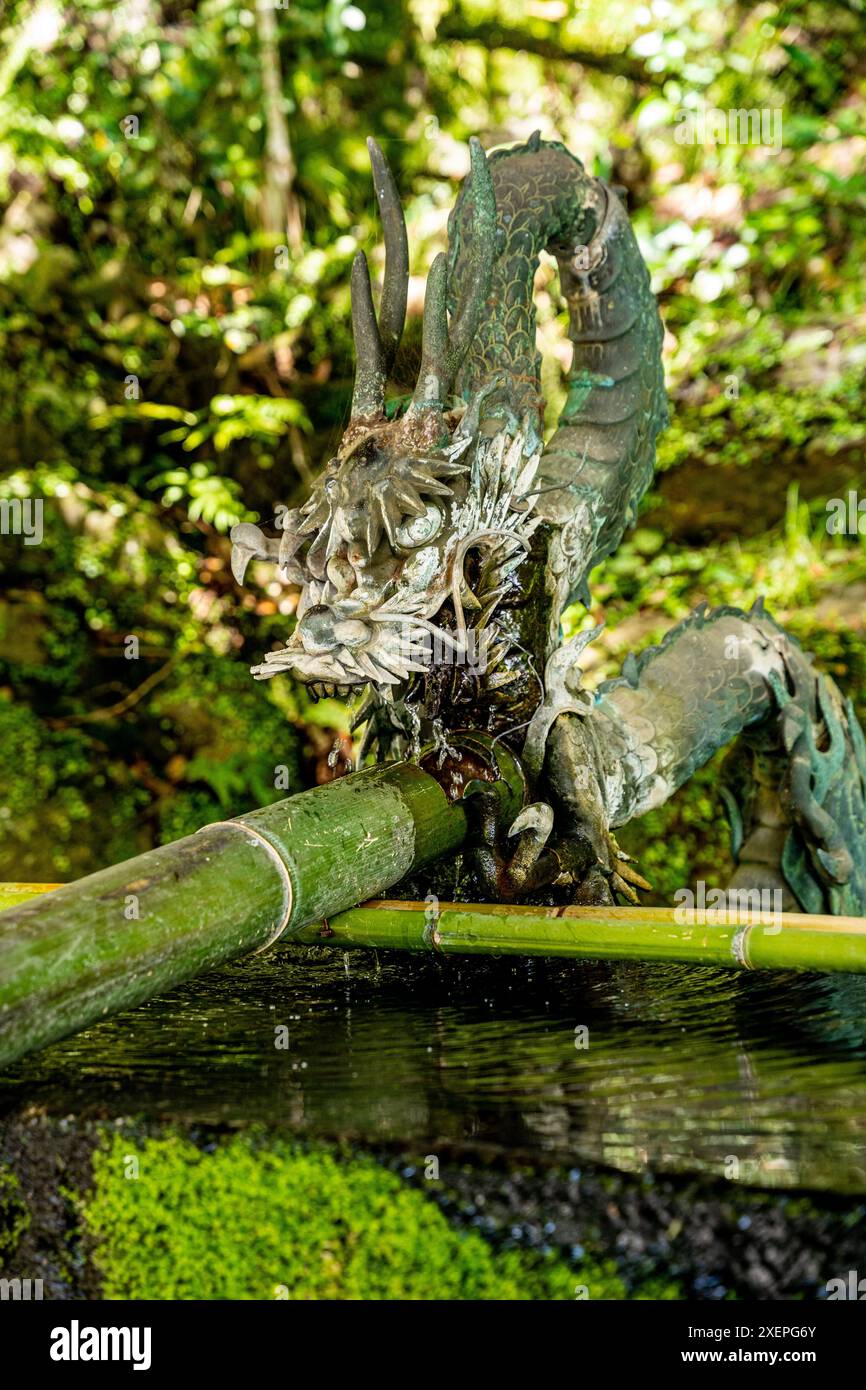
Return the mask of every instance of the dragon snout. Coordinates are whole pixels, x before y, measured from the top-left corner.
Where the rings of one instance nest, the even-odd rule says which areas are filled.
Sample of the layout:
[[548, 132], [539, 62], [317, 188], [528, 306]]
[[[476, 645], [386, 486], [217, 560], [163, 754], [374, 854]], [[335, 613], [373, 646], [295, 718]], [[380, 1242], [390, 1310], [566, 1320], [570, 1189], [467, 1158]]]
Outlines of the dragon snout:
[[[257, 678], [263, 679], [282, 671], [289, 671], [306, 685], [316, 699], [325, 694], [344, 696], [357, 687], [371, 684], [382, 692], [408, 681], [413, 674], [425, 674], [430, 663], [424, 640], [433, 628], [424, 618], [385, 613], [380, 610], [362, 608], [360, 599], [353, 604], [313, 604], [303, 610], [288, 645], [267, 654], [263, 664], [252, 669]], [[442, 633], [453, 646], [453, 639]]]
[[316, 605], [306, 610], [298, 625], [298, 633], [305, 652], [312, 656], [326, 655], [343, 648], [353, 651], [363, 648], [372, 640], [374, 633], [371, 625], [357, 617], [343, 617], [326, 605]]

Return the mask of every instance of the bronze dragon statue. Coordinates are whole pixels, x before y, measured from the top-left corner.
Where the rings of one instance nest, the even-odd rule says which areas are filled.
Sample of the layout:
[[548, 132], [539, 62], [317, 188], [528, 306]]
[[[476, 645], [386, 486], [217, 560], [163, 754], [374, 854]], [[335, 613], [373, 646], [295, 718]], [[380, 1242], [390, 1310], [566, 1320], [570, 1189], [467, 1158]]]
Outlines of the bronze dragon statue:
[[[404, 326], [408, 275], [407, 234], [394, 179], [378, 145], [368, 142], [387, 250], [378, 317], [364, 253], [357, 254], [352, 273], [352, 308], [357, 367], [350, 419], [338, 451], [300, 509], [279, 509], [274, 536], [248, 523], [232, 531], [234, 573], [241, 583], [250, 558], [276, 561], [283, 580], [302, 589], [290, 640], [252, 670], [260, 680], [286, 672], [318, 694], [366, 692], [355, 726], [365, 726], [361, 757], [419, 756], [425, 744], [453, 781], [461, 758], [453, 743], [456, 730], [478, 729], [518, 754], [536, 799], [511, 827], [497, 824], [495, 784], [481, 768], [472, 783], [480, 808], [474, 892], [533, 901], [610, 902], [647, 886], [615, 842], [614, 829], [662, 804], [719, 749], [735, 740], [725, 789], [740, 887], [780, 890], [786, 907], [837, 913], [866, 912], [866, 744], [850, 703], [757, 603], [750, 612], [702, 607], [591, 694], [581, 685], [580, 653], [598, 630], [561, 644], [560, 615], [569, 602], [589, 602], [588, 575], [619, 544], [653, 475], [656, 437], [668, 419], [661, 359], [662, 328], [650, 281], [621, 198], [561, 145], [532, 137], [526, 144], [486, 154], [471, 141], [471, 171], [449, 220], [449, 251], [436, 256], [427, 280], [420, 373], [411, 401], [386, 402], [386, 388]], [[574, 350], [565, 408], [545, 446], [532, 288], [540, 251], [555, 255]]]

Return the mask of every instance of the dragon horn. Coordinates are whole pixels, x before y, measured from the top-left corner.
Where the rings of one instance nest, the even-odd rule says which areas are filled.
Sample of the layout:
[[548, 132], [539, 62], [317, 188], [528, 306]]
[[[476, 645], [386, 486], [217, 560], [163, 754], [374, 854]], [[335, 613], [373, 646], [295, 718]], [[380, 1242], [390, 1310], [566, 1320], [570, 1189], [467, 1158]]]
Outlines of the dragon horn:
[[408, 242], [404, 217], [392, 172], [378, 144], [371, 137], [368, 141], [374, 184], [384, 232], [386, 260], [379, 321], [374, 310], [368, 265], [364, 253], [359, 251], [353, 264], [351, 282], [352, 320], [356, 359], [356, 377], [351, 410], [352, 418], [378, 416], [383, 412], [387, 376], [393, 364], [404, 326], [408, 286]]
[[385, 355], [386, 370], [390, 372], [401, 339], [405, 322], [409, 273], [409, 256], [406, 223], [397, 188], [390, 166], [377, 142], [371, 137], [367, 142], [384, 235], [386, 259], [379, 318], [379, 329]]
[[422, 356], [418, 379], [413, 398], [413, 404], [416, 408], [435, 407], [440, 404], [445, 391], [444, 378], [448, 349], [447, 294], [447, 255], [441, 251], [434, 259], [428, 277], [426, 286], [422, 333]]
[[380, 415], [383, 409], [386, 380], [385, 354], [374, 310], [368, 266], [364, 252], [359, 250], [353, 263], [351, 278], [352, 323], [356, 358], [356, 372], [351, 411], [352, 418]]
[[470, 184], [473, 206], [471, 234], [468, 240], [468, 261], [466, 276], [469, 289], [449, 330], [447, 318], [447, 257], [441, 253], [435, 259], [428, 276], [424, 310], [421, 369], [413, 400], [414, 409], [435, 408], [451, 390], [480, 323], [482, 311], [488, 295], [495, 252], [497, 219], [495, 195], [490, 169], [483, 147], [474, 136], [470, 141], [471, 167]]

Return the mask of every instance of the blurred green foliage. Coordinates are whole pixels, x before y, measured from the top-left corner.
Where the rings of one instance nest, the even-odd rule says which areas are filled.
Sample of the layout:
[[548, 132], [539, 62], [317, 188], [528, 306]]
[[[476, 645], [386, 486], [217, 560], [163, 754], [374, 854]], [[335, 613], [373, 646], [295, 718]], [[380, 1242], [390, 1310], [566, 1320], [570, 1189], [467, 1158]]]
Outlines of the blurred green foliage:
[[[240, 592], [230, 576], [226, 532], [235, 520], [271, 516], [276, 502], [297, 503], [340, 436], [352, 380], [348, 269], [359, 245], [382, 264], [364, 137], [382, 142], [404, 193], [412, 254], [409, 333], [398, 371], [411, 386], [425, 269], [440, 247], [472, 133], [489, 146], [541, 133], [564, 141], [595, 171], [624, 186], [664, 313], [673, 419], [639, 529], [594, 579], [594, 613], [572, 612], [568, 626], [607, 622], [591, 654], [593, 680], [615, 672], [626, 652], [656, 638], [700, 599], [750, 605], [757, 592], [830, 667], [846, 690], [862, 700], [866, 558], [863, 537], [826, 535], [826, 500], [863, 481], [866, 341], [862, 268], [866, 243], [866, 28], [862, 1], [592, 0], [406, 0], [267, 3], [19, 0], [0, 15], [0, 499], [43, 498], [44, 542], [0, 535], [0, 878], [67, 878], [328, 775], [326, 752], [346, 714], [332, 702], [314, 709], [287, 681], [256, 685], [246, 667], [289, 633], [295, 597], [280, 588]], [[724, 860], [710, 773], [629, 837], [668, 885], [666, 866]], [[774, 146], [680, 139], [686, 122], [707, 111], [765, 111], [782, 124]], [[565, 329], [549, 267], [539, 279], [540, 333], [551, 426], [564, 399]]]

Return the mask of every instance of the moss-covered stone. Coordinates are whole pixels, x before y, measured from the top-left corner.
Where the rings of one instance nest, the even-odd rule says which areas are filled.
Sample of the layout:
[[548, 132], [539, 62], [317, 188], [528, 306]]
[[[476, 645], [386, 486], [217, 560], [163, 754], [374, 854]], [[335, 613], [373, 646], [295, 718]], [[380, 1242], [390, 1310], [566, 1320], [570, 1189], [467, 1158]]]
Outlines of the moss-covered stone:
[[561, 1259], [512, 1250], [496, 1251], [479, 1233], [453, 1230], [435, 1204], [371, 1159], [347, 1155], [327, 1147], [242, 1135], [203, 1151], [178, 1134], [136, 1142], [116, 1133], [94, 1155], [94, 1189], [82, 1206], [83, 1228], [93, 1244], [93, 1258], [107, 1298], [212, 1299], [622, 1299], [626, 1290], [611, 1261], [587, 1261], [575, 1271]]

